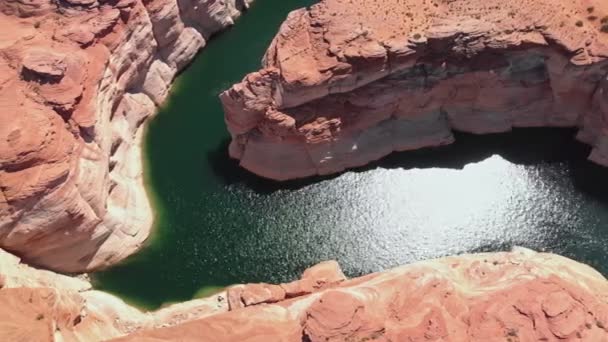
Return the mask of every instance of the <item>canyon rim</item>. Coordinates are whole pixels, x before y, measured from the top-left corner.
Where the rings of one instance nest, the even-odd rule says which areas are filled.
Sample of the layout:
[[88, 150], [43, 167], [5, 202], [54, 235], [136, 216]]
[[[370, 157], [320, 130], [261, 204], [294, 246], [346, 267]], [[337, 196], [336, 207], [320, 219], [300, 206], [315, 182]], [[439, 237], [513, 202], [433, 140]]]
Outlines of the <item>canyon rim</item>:
[[144, 123], [165, 99], [175, 75], [187, 65], [212, 34], [233, 24], [249, 1], [208, 1], [182, 0], [60, 1], [41, 0], [37, 1], [1, 1], [0, 20], [3, 32], [0, 38], [0, 109], [0, 190], [0, 247], [17, 254], [30, 263], [63, 272], [78, 272], [94, 270], [112, 265], [138, 250], [150, 233], [153, 217], [142, 179], [141, 144]]
[[[51, 0], [15, 1], [0, 3], [0, 171], [0, 247], [20, 257], [0, 250], [0, 339], [34, 341], [163, 341], [367, 341], [438, 340], [513, 341], [608, 340], [608, 281], [590, 267], [559, 256], [518, 248], [510, 252], [463, 255], [421, 262], [348, 280], [334, 261], [323, 262], [306, 270], [300, 279], [287, 284], [238, 284], [207, 298], [176, 304], [146, 314], [113, 296], [93, 289], [86, 276], [66, 276], [30, 265], [65, 273], [91, 271], [113, 265], [139, 249], [151, 230], [152, 212], [143, 187], [140, 144], [145, 122], [167, 98], [172, 81], [214, 33], [233, 24], [249, 1], [163, 0]], [[271, 45], [260, 72], [253, 73], [221, 95], [231, 136], [230, 154], [244, 167], [264, 177], [281, 180], [333, 173], [368, 163], [392, 152], [452, 143], [452, 129], [482, 134], [526, 126], [578, 126], [578, 138], [594, 147], [589, 159], [600, 164], [608, 164], [605, 135], [608, 95], [608, 5], [595, 1], [451, 1], [407, 0], [361, 1], [325, 0], [309, 8], [291, 12]]]
[[283, 180], [335, 173], [369, 163], [393, 152], [445, 145], [453, 142], [452, 130], [478, 134], [504, 132], [516, 127], [579, 127], [577, 138], [593, 147], [589, 159], [608, 166], [605, 135], [607, 110], [608, 6], [600, 1], [575, 1], [571, 2], [518, 0], [508, 3], [497, 1], [365, 1], [354, 7], [346, 0], [330, 0], [290, 13], [267, 51], [261, 71], [252, 73], [221, 95], [227, 124], [232, 137], [229, 155], [239, 160], [242, 167], [267, 178]]

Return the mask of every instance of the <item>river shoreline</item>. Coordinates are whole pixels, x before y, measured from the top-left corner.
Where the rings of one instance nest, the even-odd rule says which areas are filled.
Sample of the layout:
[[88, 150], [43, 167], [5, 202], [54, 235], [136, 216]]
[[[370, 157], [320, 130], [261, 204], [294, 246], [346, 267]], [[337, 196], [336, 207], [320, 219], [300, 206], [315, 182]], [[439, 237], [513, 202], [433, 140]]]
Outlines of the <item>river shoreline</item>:
[[354, 277], [416, 261], [469, 252], [507, 250], [514, 245], [555, 252], [590, 264], [604, 273], [608, 242], [597, 238], [608, 219], [608, 199], [595, 195], [589, 185], [579, 186], [581, 182], [601, 179], [602, 171], [591, 177], [595, 172], [574, 149], [583, 148], [574, 138], [573, 131], [532, 129], [494, 136], [457, 135], [455, 147], [393, 154], [372, 165], [338, 175], [284, 183], [268, 181], [250, 174], [227, 156], [228, 135], [217, 95], [248, 72], [258, 69], [265, 50], [286, 14], [301, 4], [271, 1], [257, 3], [233, 28], [217, 36], [179, 79], [167, 104], [149, 124], [146, 149], [148, 186], [157, 194], [156, 215], [157, 239], [127, 262], [94, 275], [99, 288], [151, 308], [192, 298], [200, 289], [249, 282], [284, 282], [296, 279], [304, 269], [322, 260], [337, 259], [348, 276]]

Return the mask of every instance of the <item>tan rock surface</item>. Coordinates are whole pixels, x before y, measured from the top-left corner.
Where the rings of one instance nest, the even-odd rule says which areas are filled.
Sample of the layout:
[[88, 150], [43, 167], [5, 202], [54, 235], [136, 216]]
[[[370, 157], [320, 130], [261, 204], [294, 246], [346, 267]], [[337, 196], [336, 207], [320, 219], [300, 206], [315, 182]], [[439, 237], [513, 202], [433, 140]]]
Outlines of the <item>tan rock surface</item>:
[[231, 311], [218, 314], [172, 327], [139, 331], [115, 341], [411, 341], [608, 341], [608, 281], [589, 267], [552, 254], [537, 253], [524, 249], [517, 249], [512, 252], [465, 255], [421, 262], [358, 278], [340, 281], [316, 292], [270, 304], [266, 303], [236, 308], [231, 306]]
[[337, 285], [346, 279], [335, 261], [321, 263], [305, 271], [301, 279], [287, 284], [274, 285], [266, 284], [257, 284], [235, 285], [226, 291], [222, 291], [212, 296], [171, 305], [153, 312], [145, 313], [128, 305], [115, 296], [99, 291], [93, 290], [85, 275], [70, 277], [43, 270], [36, 269], [21, 263], [20, 259], [0, 249], [0, 341], [30, 341], [34, 342], [53, 341], [99, 341], [125, 335], [139, 330], [173, 326], [244, 307], [269, 302], [278, 302], [285, 299], [286, 291], [282, 288], [287, 285], [303, 290], [297, 293], [287, 293], [292, 297], [309, 294], [324, 288]]
[[193, 57], [213, 33], [231, 24], [250, 1], [122, 0], [18, 1], [0, 1], [0, 247], [19, 255], [30, 263], [61, 271], [74, 272], [97, 269], [118, 262], [138, 249], [147, 237], [152, 223], [152, 214], [143, 185], [140, 146], [143, 123], [165, 99], [174, 77]]
[[251, 171], [268, 178], [283, 180], [320, 174], [328, 174], [363, 165], [393, 152], [448, 144], [454, 141], [452, 130], [481, 134], [508, 131], [515, 127], [556, 126], [574, 126], [580, 129], [578, 138], [594, 148], [589, 159], [608, 166], [607, 112], [608, 38], [608, 3], [598, 0], [519, 0], [506, 2], [497, 0], [391, 0], [373, 1], [324, 0], [310, 8], [293, 11], [283, 24], [268, 50], [263, 62], [264, 69], [249, 75], [221, 95], [228, 127], [232, 135], [230, 155]]
[[171, 326], [228, 310], [225, 291], [204, 299], [197, 299], [163, 308], [154, 312], [145, 313], [128, 305], [118, 298], [104, 292], [93, 290], [85, 276], [71, 277], [57, 274], [50, 271], [36, 269], [21, 263], [18, 258], [0, 249], [0, 341], [25, 341], [29, 342], [60, 341], [79, 341], [86, 342], [106, 340], [145, 328], [164, 327]]
[[35, 269], [20, 263], [18, 258], [0, 250], [0, 341], [100, 341], [115, 338], [119, 341], [454, 341], [608, 341], [608, 281], [590, 267], [559, 256], [518, 248], [511, 252], [464, 255], [420, 262], [349, 280], [345, 278], [336, 262], [324, 262], [305, 271], [301, 279], [287, 284], [254, 284], [236, 285], [213, 296], [172, 305], [154, 312], [143, 313], [109, 294], [93, 290], [84, 276], [74, 278]]

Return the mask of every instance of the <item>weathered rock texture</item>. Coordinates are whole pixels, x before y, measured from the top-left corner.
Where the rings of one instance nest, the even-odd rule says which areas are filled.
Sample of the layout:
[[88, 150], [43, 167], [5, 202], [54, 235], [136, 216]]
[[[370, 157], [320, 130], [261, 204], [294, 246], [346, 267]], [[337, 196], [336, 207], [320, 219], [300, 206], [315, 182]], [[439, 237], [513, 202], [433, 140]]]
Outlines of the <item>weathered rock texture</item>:
[[321, 288], [309, 294], [290, 293], [285, 285], [250, 284], [228, 289], [229, 311], [171, 327], [140, 331], [116, 341], [311, 341], [543, 341], [608, 341], [608, 281], [590, 268], [565, 258], [549, 254], [539, 254], [523, 248], [509, 253], [466, 255], [416, 263], [384, 272], [344, 281], [341, 272], [330, 264], [319, 265], [326, 275]]
[[116, 262], [137, 250], [149, 233], [152, 215], [142, 182], [142, 169], [139, 146], [142, 136], [142, 124], [166, 98], [170, 85], [177, 72], [185, 66], [213, 33], [231, 24], [250, 0], [35, 0], [31, 1], [7, 0], [0, 3], [0, 246], [21, 256], [30, 263], [61, 271], [71, 272], [96, 269]]
[[[30, 341], [34, 342], [55, 341], [100, 341], [127, 335], [136, 331], [175, 326], [209, 316], [263, 303], [274, 303], [293, 297], [306, 295], [337, 284], [346, 279], [336, 262], [332, 261], [321, 263], [306, 270], [300, 280], [278, 285], [262, 284], [237, 285], [209, 297], [172, 305], [153, 312], [145, 313], [126, 304], [121, 300], [109, 294], [93, 289], [85, 276], [71, 277], [57, 274], [50, 271], [36, 269], [21, 263], [20, 259], [0, 249], [0, 341]], [[206, 341], [203, 334], [198, 336], [198, 340]], [[179, 340], [179, 336], [175, 335], [172, 340]]]
[[47, 271], [38, 270], [20, 263], [19, 258], [0, 250], [0, 341], [42, 342], [47, 341], [80, 341], [84, 342], [101, 341], [120, 336], [145, 328], [167, 327], [218, 313], [227, 311], [226, 293], [222, 292], [205, 299], [198, 299], [164, 308], [154, 312], [144, 313], [126, 304], [121, 300], [104, 292], [92, 290], [90, 283], [82, 277], [74, 278]]
[[289, 15], [266, 53], [261, 71], [252, 73], [221, 95], [231, 136], [230, 155], [239, 160], [242, 166], [264, 177], [280, 180], [339, 172], [347, 168], [360, 166], [393, 152], [453, 143], [452, 130], [478, 133], [504, 132], [516, 127], [555, 126], [574, 126], [580, 128], [578, 139], [594, 147], [589, 159], [608, 166], [608, 3], [600, 0], [511, 0], [370, 0], [354, 2], [349, 0], [324, 0], [308, 9], [296, 10]]
[[93, 290], [86, 279], [69, 277], [35, 269], [20, 263], [18, 258], [0, 250], [0, 341], [99, 341], [115, 338], [119, 341], [311, 341], [577, 341], [608, 341], [608, 281], [590, 267], [556, 255], [517, 248], [512, 252], [465, 255], [421, 262], [349, 280], [344, 276], [336, 262], [323, 262], [306, 270], [300, 280], [284, 284], [256, 284], [236, 285], [211, 297], [173, 305], [155, 312], [145, 313], [131, 307], [112, 295]]

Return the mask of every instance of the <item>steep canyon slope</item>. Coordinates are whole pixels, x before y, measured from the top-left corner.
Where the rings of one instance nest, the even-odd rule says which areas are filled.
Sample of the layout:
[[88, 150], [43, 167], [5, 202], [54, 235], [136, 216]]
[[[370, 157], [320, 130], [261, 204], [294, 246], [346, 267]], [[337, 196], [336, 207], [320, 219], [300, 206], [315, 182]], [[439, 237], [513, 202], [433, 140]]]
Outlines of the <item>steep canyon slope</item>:
[[18, 254], [30, 263], [61, 271], [74, 272], [96, 269], [115, 263], [137, 250], [148, 236], [153, 217], [143, 185], [140, 145], [143, 123], [165, 99], [176, 73], [185, 67], [212, 34], [230, 25], [251, 0], [210, 1], [206, 0], [7, 0], [0, 3], [0, 247]]
[[261, 71], [252, 73], [221, 95], [227, 125], [232, 136], [230, 155], [251, 171], [268, 178], [282, 180], [333, 173], [363, 165], [393, 152], [448, 144], [454, 141], [452, 130], [481, 134], [508, 131], [515, 127], [576, 127], [580, 129], [577, 138], [593, 147], [590, 159], [597, 163], [608, 165], [608, 4], [598, 0], [518, 0], [514, 1], [482, 0], [366, 0], [324, 0], [308, 9], [296, 10], [289, 15], [266, 53]]

